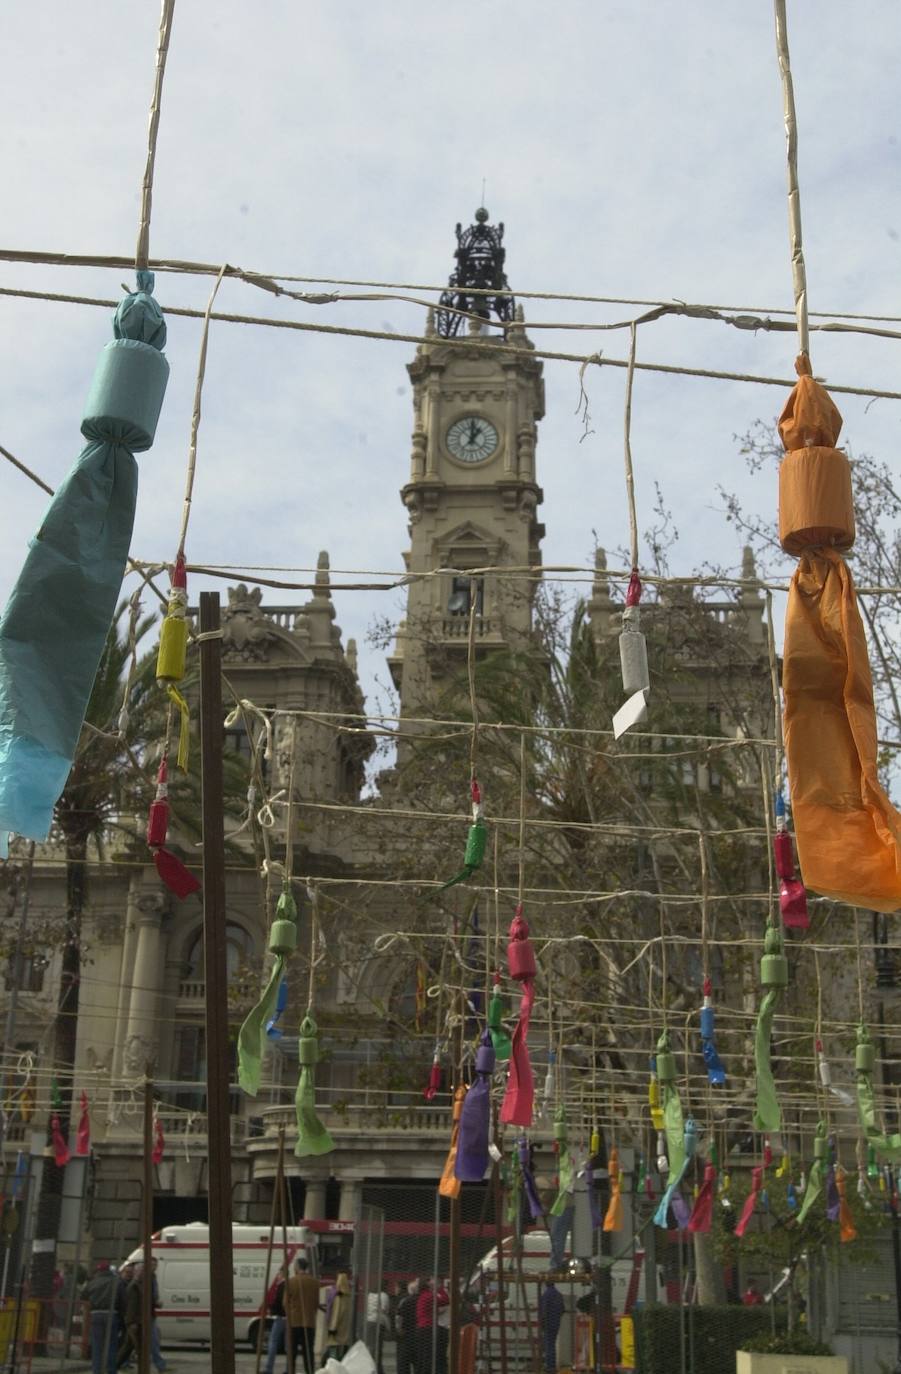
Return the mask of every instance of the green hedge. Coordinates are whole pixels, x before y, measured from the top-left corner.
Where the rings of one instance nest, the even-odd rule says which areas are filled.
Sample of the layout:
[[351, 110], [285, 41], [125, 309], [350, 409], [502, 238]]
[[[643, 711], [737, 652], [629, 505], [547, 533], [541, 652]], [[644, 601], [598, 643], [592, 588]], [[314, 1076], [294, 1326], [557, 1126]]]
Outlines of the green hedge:
[[[684, 1342], [686, 1374], [735, 1374], [735, 1352], [743, 1347], [746, 1340], [768, 1334], [772, 1331], [772, 1313], [770, 1307], [733, 1305], [718, 1307], [697, 1307], [680, 1309], [677, 1305], [644, 1307], [634, 1313], [639, 1374], [678, 1374], [682, 1366], [679, 1353], [680, 1341]], [[785, 1327], [785, 1310], [776, 1308], [776, 1329], [781, 1332]]]

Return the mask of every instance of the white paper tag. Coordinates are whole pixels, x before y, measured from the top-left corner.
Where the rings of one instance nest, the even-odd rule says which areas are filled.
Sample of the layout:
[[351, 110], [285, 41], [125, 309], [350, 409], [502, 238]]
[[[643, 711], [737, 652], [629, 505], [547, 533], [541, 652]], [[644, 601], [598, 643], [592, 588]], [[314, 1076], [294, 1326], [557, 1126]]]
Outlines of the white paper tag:
[[496, 1145], [492, 1141], [488, 1147], [488, 1152], [492, 1160], [496, 1163], [500, 1163], [502, 1159], [502, 1153]]
[[648, 689], [642, 688], [633, 694], [619, 709], [613, 717], [613, 725], [614, 737], [617, 739], [629, 729], [639, 723], [643, 723], [647, 718], [647, 703]]

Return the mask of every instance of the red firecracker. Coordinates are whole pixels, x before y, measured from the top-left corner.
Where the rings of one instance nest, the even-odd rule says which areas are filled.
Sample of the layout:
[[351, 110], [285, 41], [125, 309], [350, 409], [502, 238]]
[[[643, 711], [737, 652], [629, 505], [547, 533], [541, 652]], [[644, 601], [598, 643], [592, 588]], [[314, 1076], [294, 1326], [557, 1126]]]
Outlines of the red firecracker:
[[170, 813], [168, 797], [168, 775], [167, 760], [164, 755], [159, 767], [156, 794], [149, 811], [147, 829], [147, 843], [153, 852], [155, 865], [160, 878], [165, 885], [177, 898], [182, 899], [200, 890], [201, 883], [172, 852], [165, 847]]

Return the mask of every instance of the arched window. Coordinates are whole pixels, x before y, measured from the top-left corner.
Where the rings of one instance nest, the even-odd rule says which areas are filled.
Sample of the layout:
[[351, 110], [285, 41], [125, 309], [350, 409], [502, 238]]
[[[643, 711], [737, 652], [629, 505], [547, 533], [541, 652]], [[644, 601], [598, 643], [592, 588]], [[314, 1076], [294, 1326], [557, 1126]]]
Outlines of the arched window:
[[[230, 983], [252, 958], [254, 951], [252, 937], [243, 927], [229, 920], [226, 924], [226, 954], [227, 976]], [[196, 934], [188, 949], [184, 978], [188, 981], [194, 980], [201, 981], [204, 977], [204, 941], [202, 927]]]

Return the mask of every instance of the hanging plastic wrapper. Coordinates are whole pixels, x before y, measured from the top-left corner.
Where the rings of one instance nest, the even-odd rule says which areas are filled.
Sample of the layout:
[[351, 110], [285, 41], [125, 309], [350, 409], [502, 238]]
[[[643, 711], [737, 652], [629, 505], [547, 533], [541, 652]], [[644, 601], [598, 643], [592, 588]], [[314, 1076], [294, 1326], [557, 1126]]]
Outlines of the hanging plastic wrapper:
[[521, 984], [522, 990], [518, 1021], [513, 1034], [508, 1082], [500, 1112], [500, 1122], [527, 1127], [531, 1126], [534, 1106], [534, 1081], [528, 1048], [527, 1039], [535, 992], [535, 980], [537, 969], [534, 952], [529, 936], [529, 928], [522, 914], [522, 904], [518, 904], [509, 932], [508, 963], [510, 977]]
[[483, 1033], [475, 1056], [474, 1077], [463, 1101], [454, 1167], [455, 1178], [463, 1182], [479, 1182], [483, 1179], [489, 1163], [490, 1105], [490, 1084], [495, 1065], [495, 1054], [487, 1028]]
[[669, 1032], [665, 1029], [659, 1037], [656, 1056], [656, 1070], [661, 1089], [669, 1169], [676, 1175], [680, 1175], [684, 1159], [685, 1131], [682, 1108], [676, 1083], [677, 1079], [675, 1057], [671, 1049]]
[[712, 1001], [712, 982], [706, 975], [703, 982], [703, 1002], [700, 1014], [700, 1028], [703, 1055], [708, 1076], [708, 1082], [713, 1086], [722, 1086], [725, 1082], [725, 1070], [715, 1045], [715, 1014]]
[[164, 754], [159, 766], [155, 797], [149, 808], [147, 828], [147, 843], [152, 852], [158, 875], [168, 890], [181, 900], [201, 889], [200, 881], [166, 845], [170, 815], [170, 806], [168, 798], [168, 769], [167, 758]]
[[238, 1078], [241, 1088], [251, 1096], [256, 1096], [259, 1089], [261, 1075], [264, 1025], [268, 1029], [276, 1013], [288, 959], [297, 946], [297, 908], [289, 883], [286, 883], [277, 903], [275, 916], [269, 932], [269, 952], [275, 956], [268, 981], [258, 1002], [248, 1014], [240, 1029], [238, 1037]]
[[86, 1156], [90, 1154], [91, 1144], [90, 1112], [88, 1098], [86, 1092], [82, 1091], [80, 1099], [80, 1113], [76, 1136], [76, 1148], [75, 1152], [77, 1156]]
[[461, 1117], [466, 1088], [461, 1083], [455, 1091], [452, 1113], [452, 1128], [449, 1149], [439, 1184], [438, 1191], [441, 1196], [452, 1198], [460, 1196], [461, 1182], [455, 1171]]
[[717, 1188], [717, 1166], [711, 1159], [705, 1165], [703, 1181], [690, 1216], [687, 1228], [690, 1233], [708, 1233], [711, 1228], [714, 1202]]
[[841, 556], [854, 544], [855, 528], [850, 466], [846, 455], [836, 448], [843, 418], [824, 388], [812, 378], [809, 357], [801, 353], [796, 362], [798, 380], [778, 420], [786, 454], [779, 469], [779, 535], [783, 549], [800, 560], [791, 582], [786, 616], [783, 656], [784, 730], [794, 825], [801, 870], [806, 886], [839, 902], [879, 911], [896, 911], [901, 905], [901, 815], [889, 799], [877, 776], [877, 726], [867, 644], [849, 568]]
[[826, 1166], [829, 1150], [825, 1122], [821, 1120], [817, 1125], [813, 1151], [814, 1156], [807, 1179], [802, 1205], [798, 1217], [799, 1224], [803, 1224], [810, 1211], [821, 1195], [824, 1187]]
[[786, 807], [781, 789], [776, 794], [775, 811], [774, 857], [776, 873], [780, 881], [780, 909], [783, 926], [787, 928], [808, 929], [810, 924], [806, 893], [803, 883], [795, 874], [792, 838], [787, 828]]
[[159, 1114], [155, 1112], [152, 1123], [152, 1147], [151, 1162], [155, 1165], [159, 1165], [162, 1161], [164, 1155], [165, 1143], [164, 1131]]
[[574, 1183], [574, 1165], [569, 1146], [567, 1121], [565, 1109], [562, 1105], [556, 1109], [554, 1124], [554, 1135], [558, 1156], [558, 1191], [550, 1210], [551, 1215], [555, 1217], [561, 1216], [565, 1210], [572, 1202]]
[[881, 1132], [876, 1121], [875, 1096], [872, 1079], [875, 1068], [875, 1049], [870, 1038], [867, 1026], [862, 1022], [858, 1025], [855, 1061], [857, 1078], [858, 1116], [867, 1141], [873, 1153], [874, 1168], [876, 1155], [892, 1160], [901, 1159], [901, 1134], [895, 1133], [890, 1134]]
[[548, 1064], [543, 1087], [541, 1114], [545, 1115], [551, 1111], [556, 1097], [556, 1054], [552, 1047], [548, 1049]]
[[744, 1203], [739, 1219], [736, 1224], [734, 1234], [739, 1237], [743, 1237], [759, 1202], [762, 1191], [764, 1171], [762, 1166], [756, 1166], [752, 1169], [751, 1180], [751, 1189]]
[[646, 639], [640, 628], [640, 612], [639, 605], [642, 588], [637, 572], [633, 570], [627, 591], [622, 620], [622, 631], [619, 637], [619, 643], [623, 688], [626, 700], [613, 717], [614, 738], [618, 738], [630, 728], [647, 720], [647, 703], [650, 687]]
[[317, 1116], [315, 1105], [315, 1066], [319, 1059], [318, 1026], [309, 1011], [301, 1024], [298, 1046], [298, 1056], [301, 1069], [295, 1097], [297, 1136], [294, 1152], [296, 1157], [317, 1156], [331, 1152], [334, 1148], [334, 1143], [328, 1131]]
[[54, 1113], [51, 1119], [51, 1135], [55, 1164], [62, 1169], [69, 1162], [70, 1154], [67, 1142], [62, 1133], [59, 1114]]
[[686, 1228], [690, 1219], [689, 1209], [680, 1191], [681, 1184], [695, 1155], [697, 1146], [697, 1127], [692, 1117], [688, 1117], [684, 1124], [681, 1157], [677, 1167], [673, 1164], [672, 1159], [668, 1185], [658, 1206], [654, 1219], [656, 1225], [665, 1230], [668, 1226], [668, 1213], [671, 1208], [678, 1228], [682, 1230]]
[[54, 808], [71, 768], [94, 681], [115, 612], [131, 540], [137, 493], [138, 471], [134, 454], [151, 448], [170, 370], [163, 355], [167, 326], [153, 295], [153, 273], [138, 271], [136, 291], [121, 301], [113, 320], [114, 339], [102, 350], [84, 409], [81, 430], [88, 443], [53, 496], [0, 620], [0, 857], [5, 857], [9, 830], [35, 840], [47, 839]]
[[484, 818], [481, 790], [478, 781], [473, 777], [470, 787], [472, 814], [472, 823], [469, 828], [462, 869], [429, 895], [435, 897], [452, 886], [466, 881], [480, 868], [485, 856], [487, 841], [487, 828]]
[[650, 1068], [647, 1097], [653, 1130], [659, 1131], [664, 1128], [664, 1121], [663, 1114], [660, 1104], [660, 1091], [659, 1082], [656, 1071], [656, 1059], [651, 1055], [650, 1062]]
[[495, 971], [492, 994], [489, 1000], [487, 1021], [497, 1062], [506, 1062], [510, 1057], [512, 1047], [510, 1036], [503, 1024], [503, 1020], [506, 1010], [506, 1000], [501, 988], [501, 972]]
[[821, 1084], [826, 1091], [844, 1105], [849, 1107], [854, 1105], [854, 1100], [851, 1094], [833, 1085], [831, 1066], [826, 1056], [822, 1040], [817, 1038], [815, 1044], [819, 1077]]
[[430, 1069], [428, 1081], [423, 1091], [423, 1098], [427, 1101], [431, 1102], [440, 1090], [441, 1086], [440, 1046], [436, 1044]]
[[762, 1132], [781, 1132], [781, 1110], [777, 1101], [771, 1063], [771, 1045], [772, 1025], [779, 994], [788, 984], [788, 961], [784, 954], [781, 933], [777, 926], [768, 924], [765, 936], [764, 953], [761, 962], [760, 981], [766, 990], [759, 1010], [755, 1036], [756, 1105], [753, 1121], [755, 1129]]
[[837, 1163], [834, 1169], [834, 1184], [838, 1200], [837, 1217], [839, 1225], [841, 1243], [848, 1243], [856, 1239], [858, 1234], [847, 1198], [847, 1178], [845, 1170]]
[[159, 686], [165, 690], [171, 702], [178, 712], [180, 722], [177, 761], [179, 767], [186, 772], [188, 765], [190, 737], [190, 716], [188, 704], [179, 688], [185, 676], [188, 638], [187, 609], [187, 583], [184, 554], [179, 553], [173, 566], [167, 609], [161, 628], [155, 676]]
[[608, 1232], [620, 1232], [623, 1228], [622, 1179], [620, 1169], [618, 1151], [615, 1145], [610, 1152], [608, 1162], [608, 1170], [610, 1182], [610, 1199], [603, 1223], [603, 1231]]
[[544, 1215], [544, 1208], [541, 1201], [534, 1175], [531, 1147], [526, 1136], [521, 1136], [517, 1145], [517, 1153], [520, 1173], [530, 1214], [534, 1221]]

